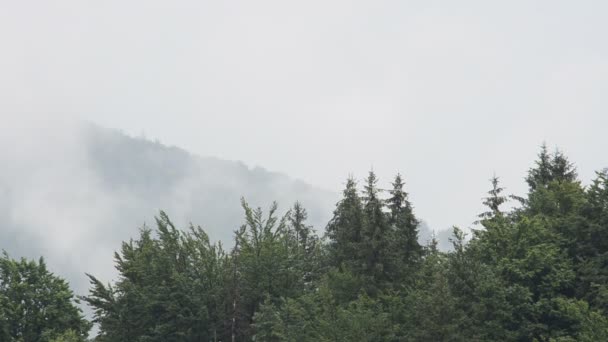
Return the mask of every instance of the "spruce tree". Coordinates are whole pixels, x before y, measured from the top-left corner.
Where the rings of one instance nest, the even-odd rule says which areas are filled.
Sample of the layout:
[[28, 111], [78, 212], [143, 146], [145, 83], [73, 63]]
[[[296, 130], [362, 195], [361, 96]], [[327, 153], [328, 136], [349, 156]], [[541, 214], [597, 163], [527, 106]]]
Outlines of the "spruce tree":
[[552, 180], [551, 161], [551, 157], [548, 151], [546, 143], [541, 144], [541, 150], [538, 155], [538, 159], [535, 163], [537, 167], [529, 169], [526, 181], [528, 184], [531, 192], [539, 187], [545, 186]]
[[478, 215], [482, 219], [489, 219], [498, 216], [502, 216], [502, 213], [499, 207], [507, 201], [507, 197], [500, 194], [505, 190], [499, 186], [499, 177], [493, 176], [490, 180], [492, 185], [492, 189], [488, 191], [488, 196], [484, 198], [483, 204], [490, 210]]
[[342, 269], [346, 267], [353, 270], [360, 270], [361, 266], [359, 260], [361, 253], [362, 233], [364, 216], [362, 202], [358, 193], [356, 181], [351, 177], [347, 181], [346, 186], [343, 192], [343, 197], [337, 204], [333, 217], [329, 222], [326, 229], [329, 240], [329, 251], [332, 264]]
[[389, 243], [391, 238], [388, 227], [387, 217], [383, 210], [383, 202], [379, 197], [379, 190], [377, 187], [377, 178], [374, 172], [370, 171], [367, 178], [363, 193], [364, 195], [363, 199], [364, 203], [363, 212], [364, 212], [363, 237], [361, 248], [363, 259], [364, 271], [364, 275], [369, 277], [379, 284], [390, 281], [391, 275], [389, 272]]
[[538, 155], [538, 159], [535, 163], [536, 167], [529, 170], [526, 180], [529, 186], [531, 192], [532, 192], [540, 188], [547, 188], [552, 181], [556, 181], [560, 183], [565, 182], [572, 182], [576, 181], [577, 173], [574, 166], [561, 151], [557, 150], [552, 154], [549, 153], [546, 145], [544, 142]]
[[408, 198], [408, 194], [404, 190], [404, 183], [400, 174], [397, 174], [392, 184], [393, 188], [389, 190], [390, 196], [387, 200], [387, 206], [390, 211], [388, 220], [391, 236], [389, 247], [393, 256], [391, 263], [391, 270], [398, 278], [410, 277], [419, 263], [423, 253], [423, 249], [418, 240], [418, 228], [419, 222], [413, 212], [412, 206]]
[[578, 176], [576, 170], [573, 163], [571, 163], [568, 159], [560, 150], [556, 149], [553, 155], [550, 168], [551, 172], [552, 180], [560, 182], [575, 182]]
[[608, 201], [608, 169], [596, 173], [596, 177], [585, 193], [586, 203], [582, 211], [587, 223], [576, 242], [579, 262], [577, 266], [578, 278], [577, 292], [578, 296], [588, 301], [594, 308], [602, 310], [604, 313], [608, 312]]
[[290, 231], [292, 231], [298, 247], [304, 254], [308, 255], [313, 251], [318, 241], [315, 236], [311, 226], [306, 223], [308, 216], [306, 209], [302, 206], [300, 202], [296, 202], [287, 215], [287, 219]]
[[306, 223], [308, 215], [306, 209], [297, 201], [293, 207], [286, 215], [287, 221], [287, 226], [290, 236], [285, 238], [290, 247], [289, 256], [293, 261], [291, 263], [296, 270], [297, 276], [305, 288], [310, 288], [313, 281], [319, 277], [320, 264], [319, 263], [319, 240], [312, 227]]

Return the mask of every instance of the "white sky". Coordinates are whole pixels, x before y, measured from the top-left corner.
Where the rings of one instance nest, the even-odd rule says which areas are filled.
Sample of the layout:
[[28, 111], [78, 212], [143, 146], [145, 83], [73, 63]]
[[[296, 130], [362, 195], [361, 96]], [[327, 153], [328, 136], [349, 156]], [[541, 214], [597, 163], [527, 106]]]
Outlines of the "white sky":
[[36, 116], [73, 115], [138, 136], [142, 134], [197, 154], [237, 160], [281, 172], [331, 190], [340, 191], [349, 172], [362, 179], [372, 166], [386, 184], [397, 170], [404, 174], [418, 214], [437, 230], [455, 224], [468, 227], [481, 209], [480, 202], [495, 171], [510, 192], [525, 193], [524, 177], [543, 141], [563, 149], [577, 165], [583, 180], [587, 183], [594, 171], [608, 166], [608, 1], [342, 1], [81, 1], [20, 1], [0, 0], [0, 120], [17, 120], [25, 115]]

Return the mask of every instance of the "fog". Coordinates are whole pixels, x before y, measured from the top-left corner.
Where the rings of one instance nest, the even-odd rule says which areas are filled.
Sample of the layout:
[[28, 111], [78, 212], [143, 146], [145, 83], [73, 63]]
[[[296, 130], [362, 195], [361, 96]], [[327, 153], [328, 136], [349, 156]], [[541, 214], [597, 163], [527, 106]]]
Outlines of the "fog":
[[[50, 2], [0, 1], [0, 111], [1, 209], [8, 222], [2, 229], [18, 232], [9, 249], [34, 248], [66, 265], [88, 259], [88, 268], [105, 269], [96, 263], [108, 261], [121, 238], [129, 236], [162, 207], [182, 221], [214, 225], [187, 217], [198, 211], [197, 192], [183, 190], [212, 185], [213, 181], [190, 177], [189, 171], [176, 175], [171, 165], [159, 165], [178, 181], [146, 194], [145, 178], [136, 190], [107, 184], [112, 164], [102, 172], [91, 156], [104, 155], [88, 149], [81, 119], [181, 148], [195, 155], [243, 162], [249, 169], [258, 166], [299, 179], [331, 198], [340, 191], [349, 173], [361, 179], [373, 167], [385, 187], [396, 172], [403, 173], [417, 214], [434, 229], [445, 230], [454, 225], [469, 228], [481, 209], [481, 202], [493, 174], [498, 175], [509, 193], [522, 194], [527, 190], [523, 180], [542, 142], [561, 148], [574, 161], [585, 184], [596, 171], [607, 166], [606, 147], [608, 73], [607, 4], [601, 1], [511, 1], [500, 4], [483, 1], [333, 1], [283, 2], [117, 1], [89, 2], [60, 0]], [[113, 237], [106, 228], [118, 225], [131, 233]], [[98, 246], [83, 245], [84, 238], [99, 241]], [[285, 192], [274, 189], [262, 202]], [[238, 210], [238, 204], [227, 200], [230, 210]]]
[[7, 250], [12, 257], [46, 258], [52, 270], [67, 278], [77, 293], [84, 294], [89, 287], [84, 272], [92, 273], [104, 280], [114, 279], [113, 252], [120, 249], [120, 243], [137, 237], [138, 231], [145, 224], [154, 228], [154, 216], [164, 209], [179, 227], [186, 228], [192, 223], [203, 227], [214, 241], [221, 241], [229, 249], [234, 231], [244, 222], [239, 198], [244, 197], [252, 206], [266, 208], [275, 200], [280, 203], [280, 214], [284, 213], [298, 199], [309, 209], [311, 223], [322, 229], [331, 215], [331, 209], [337, 198], [335, 194], [260, 168], [248, 168], [244, 163], [194, 156], [183, 150], [140, 138], [129, 137], [115, 130], [107, 129], [69, 117], [56, 117], [52, 120], [45, 120], [38, 117], [22, 116], [6, 122], [0, 131], [0, 163], [3, 167], [0, 173], [0, 210], [3, 220], [0, 230], [0, 249]]

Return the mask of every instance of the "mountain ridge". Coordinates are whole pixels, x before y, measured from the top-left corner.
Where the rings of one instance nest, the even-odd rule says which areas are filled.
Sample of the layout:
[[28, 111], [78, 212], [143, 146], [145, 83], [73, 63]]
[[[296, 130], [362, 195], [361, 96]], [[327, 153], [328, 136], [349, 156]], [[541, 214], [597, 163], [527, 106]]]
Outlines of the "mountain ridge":
[[86, 270], [109, 276], [113, 275], [112, 253], [120, 248], [120, 243], [137, 235], [137, 229], [148, 223], [153, 223], [154, 215], [163, 210], [173, 219], [177, 227], [186, 228], [191, 224], [203, 226], [212, 240], [230, 244], [235, 230], [243, 223], [243, 213], [239, 203], [242, 197], [253, 206], [266, 208], [276, 201], [282, 214], [297, 200], [309, 210], [310, 223], [322, 231], [338, 198], [335, 194], [277, 172], [272, 172], [258, 166], [250, 168], [243, 162], [196, 155], [183, 149], [140, 138], [131, 137], [119, 131], [87, 122], [78, 124], [32, 127], [33, 132], [21, 136], [39, 136], [38, 141], [12, 141], [13, 145], [30, 144], [20, 154], [7, 149], [0, 158], [4, 165], [11, 165], [0, 174], [0, 212], [6, 219], [0, 231], [0, 249], [6, 250], [11, 256], [35, 258], [43, 255], [51, 266], [70, 281], [78, 292], [86, 291], [88, 284], [84, 276]]
[[[322, 234], [339, 198], [339, 194], [312, 185], [279, 172], [273, 172], [259, 166], [249, 167], [244, 162], [197, 155], [181, 148], [142, 138], [132, 137], [120, 131], [87, 122], [77, 124], [33, 127], [34, 132], [23, 136], [39, 136], [38, 140], [22, 142], [32, 145], [21, 154], [6, 150], [0, 158], [4, 165], [13, 165], [0, 174], [0, 212], [6, 219], [0, 231], [0, 247], [13, 256], [35, 258], [43, 255], [53, 268], [70, 281], [77, 292], [84, 293], [89, 287], [83, 272], [91, 270], [109, 280], [115, 273], [111, 259], [114, 251], [119, 249], [122, 241], [127, 241], [137, 235], [137, 230], [146, 224], [154, 222], [154, 216], [161, 210], [165, 211], [179, 228], [187, 228], [190, 224], [199, 225], [208, 233], [212, 241], [221, 241], [226, 246], [231, 246], [234, 232], [243, 222], [243, 214], [240, 202], [242, 197], [253, 207], [267, 208], [276, 200], [281, 215], [296, 201], [300, 201], [309, 213], [309, 223]], [[420, 241], [426, 243], [432, 234], [423, 222], [420, 228]]]

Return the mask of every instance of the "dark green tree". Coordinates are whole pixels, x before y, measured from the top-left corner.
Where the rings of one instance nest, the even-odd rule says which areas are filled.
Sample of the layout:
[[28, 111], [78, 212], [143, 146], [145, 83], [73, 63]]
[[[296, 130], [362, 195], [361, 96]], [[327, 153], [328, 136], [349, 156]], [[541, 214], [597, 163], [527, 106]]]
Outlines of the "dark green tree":
[[361, 250], [361, 245], [363, 237], [363, 231], [364, 217], [362, 201], [358, 193], [356, 181], [351, 177], [347, 181], [345, 190], [343, 192], [343, 197], [337, 204], [333, 217], [329, 222], [327, 226], [327, 233], [329, 240], [329, 247], [330, 257], [333, 265], [340, 268], [348, 267], [353, 270], [361, 270], [363, 265], [360, 264]]
[[307, 224], [308, 215], [306, 209], [297, 201], [286, 215], [287, 223], [287, 227], [285, 239], [289, 249], [289, 258], [291, 258], [291, 267], [295, 267], [295, 271], [301, 278], [301, 285], [308, 290], [312, 288], [314, 281], [319, 279], [322, 266], [322, 253], [320, 241], [312, 226]]
[[316, 246], [318, 242], [311, 226], [306, 223], [308, 216], [306, 209], [297, 201], [289, 212], [288, 211], [287, 218], [290, 232], [293, 232], [294, 236], [299, 248], [306, 254], [311, 254]]
[[389, 211], [388, 222], [390, 229], [390, 234], [389, 247], [392, 254], [392, 259], [390, 263], [390, 271], [393, 275], [393, 278], [403, 280], [412, 279], [423, 255], [423, 249], [418, 240], [418, 229], [419, 221], [414, 215], [412, 206], [408, 198], [408, 194], [404, 190], [404, 184], [401, 175], [397, 174], [392, 184], [393, 188], [389, 190], [390, 196], [386, 201]]
[[502, 213], [499, 207], [507, 201], [507, 197], [503, 196], [502, 193], [505, 189], [499, 186], [499, 177], [493, 176], [490, 181], [492, 185], [492, 189], [488, 191], [488, 196], [484, 198], [483, 204], [489, 209], [485, 212], [479, 215], [480, 219], [490, 219], [498, 216], [502, 216]]
[[586, 201], [581, 213], [586, 219], [584, 229], [580, 229], [576, 243], [576, 247], [578, 263], [578, 276], [577, 293], [579, 297], [585, 299], [595, 308], [601, 310], [604, 314], [608, 313], [608, 169], [597, 173], [596, 177], [585, 193]]
[[188, 233], [177, 229], [162, 211], [156, 221], [157, 227], [154, 237], [152, 231], [144, 227], [138, 240], [123, 243], [121, 253], [115, 253], [116, 266], [120, 277], [114, 286], [105, 285], [93, 276], [89, 275], [92, 287], [89, 296], [83, 298], [94, 310], [94, 319], [100, 326], [99, 341], [189, 341], [212, 340], [221, 334], [221, 322], [225, 319], [222, 304], [217, 295], [223, 287], [222, 272], [224, 268], [225, 258], [220, 247], [210, 243], [207, 235], [199, 228], [190, 227]]
[[390, 312], [399, 329], [397, 341], [466, 341], [465, 335], [459, 331], [464, 315], [451, 291], [448, 277], [449, 267], [447, 255], [439, 251], [432, 243], [427, 249], [428, 253], [425, 256], [412, 286], [393, 297]]
[[538, 159], [535, 163], [536, 167], [532, 168], [528, 171], [528, 175], [526, 181], [528, 184], [531, 191], [535, 190], [539, 187], [546, 186], [552, 179], [552, 174], [551, 157], [548, 151], [546, 143], [541, 144], [541, 150], [538, 155]]
[[379, 190], [377, 187], [377, 179], [374, 172], [370, 171], [367, 178], [363, 193], [363, 212], [364, 216], [362, 234], [362, 240], [360, 246], [362, 270], [361, 276], [369, 279], [367, 289], [373, 293], [379, 289], [385, 287], [392, 279], [392, 275], [390, 272], [390, 251], [389, 246], [392, 236], [389, 232], [387, 216], [383, 211], [384, 205], [382, 200], [379, 196]]
[[301, 275], [297, 273], [294, 263], [294, 258], [290, 257], [290, 245], [287, 240], [286, 227], [286, 218], [281, 219], [276, 216], [277, 204], [272, 205], [267, 216], [263, 214], [261, 208], [253, 209], [243, 200], [242, 205], [245, 212], [245, 223], [237, 233], [236, 240], [238, 247], [238, 254], [232, 256], [238, 259], [236, 270], [239, 284], [238, 297], [233, 299], [240, 312], [244, 313], [244, 320], [237, 330], [242, 333], [236, 339], [241, 340], [250, 337], [252, 333], [249, 329], [253, 316], [267, 296], [274, 300], [275, 299], [292, 295], [297, 291], [302, 280]]
[[547, 145], [543, 143], [540, 153], [538, 155], [538, 159], [535, 163], [536, 167], [530, 169], [526, 180], [530, 188], [531, 192], [543, 187], [547, 187], [552, 181], [565, 182], [572, 182], [576, 180], [577, 176], [576, 170], [573, 165], [568, 160], [561, 151], [557, 150], [551, 155], [548, 151]]
[[42, 258], [37, 262], [24, 259], [16, 260], [11, 258], [4, 252], [0, 258], [0, 340], [7, 341], [40, 342], [52, 341], [69, 332], [73, 335], [76, 341], [85, 341], [91, 326], [84, 318], [80, 309], [76, 306], [78, 302], [66, 281], [50, 272]]
[[[278, 217], [276, 203], [265, 216], [260, 208], [253, 209], [244, 200], [245, 222], [235, 235], [235, 243], [230, 253], [224, 254], [220, 246], [211, 244], [202, 229], [177, 230], [162, 212], [155, 231], [143, 229], [138, 240], [125, 243], [116, 258], [120, 279], [113, 285], [104, 285], [93, 276], [91, 294], [85, 299], [95, 310], [95, 319], [100, 325], [99, 341], [507, 341], [608, 341], [608, 171], [599, 172], [592, 184], [585, 189], [577, 178], [576, 169], [558, 149], [552, 155], [543, 144], [534, 167], [527, 172], [529, 191], [526, 197], [517, 197], [520, 207], [503, 209], [507, 199], [497, 177], [491, 178], [491, 188], [483, 199], [485, 208], [469, 241], [460, 229], [454, 228], [452, 251], [439, 251], [435, 238], [424, 248], [418, 242], [418, 221], [400, 175], [396, 176], [387, 199], [382, 198], [376, 175], [370, 171], [361, 194], [351, 177], [327, 227], [327, 239], [320, 239], [306, 222], [307, 212], [298, 202], [284, 217]], [[7, 322], [14, 302], [0, 295], [0, 338], [9, 336], [11, 327]], [[75, 333], [69, 329], [53, 336], [56, 341], [71, 340]]]

